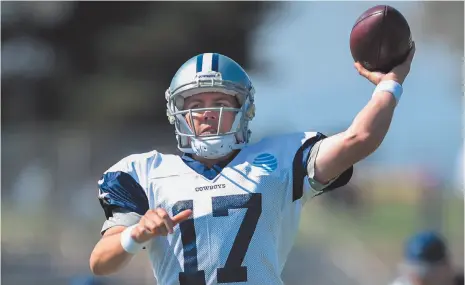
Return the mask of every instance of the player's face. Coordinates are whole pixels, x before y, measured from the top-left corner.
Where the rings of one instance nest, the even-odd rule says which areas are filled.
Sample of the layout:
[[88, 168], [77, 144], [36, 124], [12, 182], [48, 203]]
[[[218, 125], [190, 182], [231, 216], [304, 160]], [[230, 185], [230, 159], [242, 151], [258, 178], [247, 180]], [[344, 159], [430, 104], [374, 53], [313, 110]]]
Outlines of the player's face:
[[449, 263], [445, 263], [445, 264], [438, 265], [434, 270], [432, 270], [431, 274], [427, 276], [428, 283], [426, 284], [452, 284], [453, 278], [453, 271]]
[[[219, 127], [219, 119], [220, 113], [217, 111], [208, 110], [201, 112], [192, 112], [192, 119], [189, 112], [186, 115], [186, 120], [193, 131], [195, 130], [196, 135], [202, 136], [216, 134], [219, 128], [219, 133], [225, 133], [230, 131], [235, 118], [236, 112], [226, 111], [222, 113], [221, 125]], [[234, 96], [216, 92], [209, 92], [194, 95], [185, 99], [184, 104], [184, 110], [191, 109], [219, 107], [232, 108], [239, 108], [239, 104]]]

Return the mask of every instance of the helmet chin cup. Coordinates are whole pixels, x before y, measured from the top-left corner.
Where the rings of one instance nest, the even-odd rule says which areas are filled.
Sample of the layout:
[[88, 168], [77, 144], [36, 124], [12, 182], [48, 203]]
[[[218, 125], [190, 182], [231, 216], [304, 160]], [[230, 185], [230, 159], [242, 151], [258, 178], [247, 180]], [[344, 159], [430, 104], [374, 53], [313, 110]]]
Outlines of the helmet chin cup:
[[229, 154], [235, 149], [236, 139], [232, 133], [228, 135], [214, 136], [202, 138], [203, 137], [191, 137], [191, 147], [194, 154], [201, 157], [208, 159], [216, 159], [225, 156]]

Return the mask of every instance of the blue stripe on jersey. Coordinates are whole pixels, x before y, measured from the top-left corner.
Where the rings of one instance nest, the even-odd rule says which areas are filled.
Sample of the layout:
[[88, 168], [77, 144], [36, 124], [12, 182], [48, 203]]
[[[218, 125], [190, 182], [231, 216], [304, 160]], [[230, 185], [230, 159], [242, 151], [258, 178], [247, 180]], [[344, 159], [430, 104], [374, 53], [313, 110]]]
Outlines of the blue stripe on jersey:
[[199, 55], [197, 57], [196, 67], [196, 71], [197, 73], [202, 71], [203, 59], [203, 54]]
[[213, 53], [212, 60], [212, 71], [214, 71], [218, 72], [219, 62], [219, 55], [217, 53]]
[[[317, 142], [327, 137], [319, 132], [316, 136], [311, 138], [304, 142], [302, 146], [298, 149], [294, 157], [293, 164], [293, 202], [303, 197], [303, 192], [304, 178], [308, 175], [307, 170], [307, 165], [311, 149]], [[328, 187], [323, 190], [326, 191], [332, 190], [337, 188], [343, 186], [348, 183], [352, 175], [353, 171], [353, 167], [351, 167], [342, 174], [332, 183]]]
[[184, 154], [181, 158], [182, 158], [183, 162], [192, 169], [199, 174], [210, 180], [213, 180], [222, 170], [234, 157], [234, 156], [229, 160], [221, 162], [215, 165], [214, 164], [212, 168], [209, 168], [200, 162], [194, 159], [188, 154]]
[[109, 172], [104, 174], [102, 178], [103, 182], [99, 184], [100, 193], [99, 197], [100, 203], [106, 215], [107, 219], [112, 216], [112, 210], [115, 208], [123, 208], [141, 215], [144, 215], [149, 208], [148, 200], [145, 192], [139, 183], [129, 174], [121, 171], [116, 172]]

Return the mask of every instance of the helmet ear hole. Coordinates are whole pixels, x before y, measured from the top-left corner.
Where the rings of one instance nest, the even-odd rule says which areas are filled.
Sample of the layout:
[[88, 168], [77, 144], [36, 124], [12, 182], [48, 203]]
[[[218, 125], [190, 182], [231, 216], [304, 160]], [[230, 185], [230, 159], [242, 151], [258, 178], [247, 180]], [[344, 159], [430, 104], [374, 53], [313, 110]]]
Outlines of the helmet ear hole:
[[180, 110], [184, 109], [184, 98], [181, 96], [176, 96], [175, 101], [175, 105], [178, 110]]

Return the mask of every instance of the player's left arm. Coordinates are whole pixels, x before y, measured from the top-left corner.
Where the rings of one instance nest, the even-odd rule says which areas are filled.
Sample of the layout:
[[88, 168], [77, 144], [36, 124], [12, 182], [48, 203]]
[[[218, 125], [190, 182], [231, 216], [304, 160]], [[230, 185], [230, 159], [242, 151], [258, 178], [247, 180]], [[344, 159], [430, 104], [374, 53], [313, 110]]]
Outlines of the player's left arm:
[[[340, 133], [322, 140], [318, 149], [318, 154], [315, 159], [314, 166], [314, 179], [320, 183], [325, 184], [331, 181], [353, 165], [366, 157], [372, 153], [379, 147], [387, 133], [397, 104], [396, 99], [391, 92], [385, 91], [375, 91], [374, 95], [368, 103], [357, 115], [350, 126], [346, 131]], [[360, 64], [356, 63], [356, 67], [360, 74], [376, 85], [392, 81], [402, 84], [409, 72], [415, 49], [415, 47], [413, 47], [406, 61], [395, 68], [387, 74], [383, 74], [376, 72], [370, 72], [363, 68]]]

